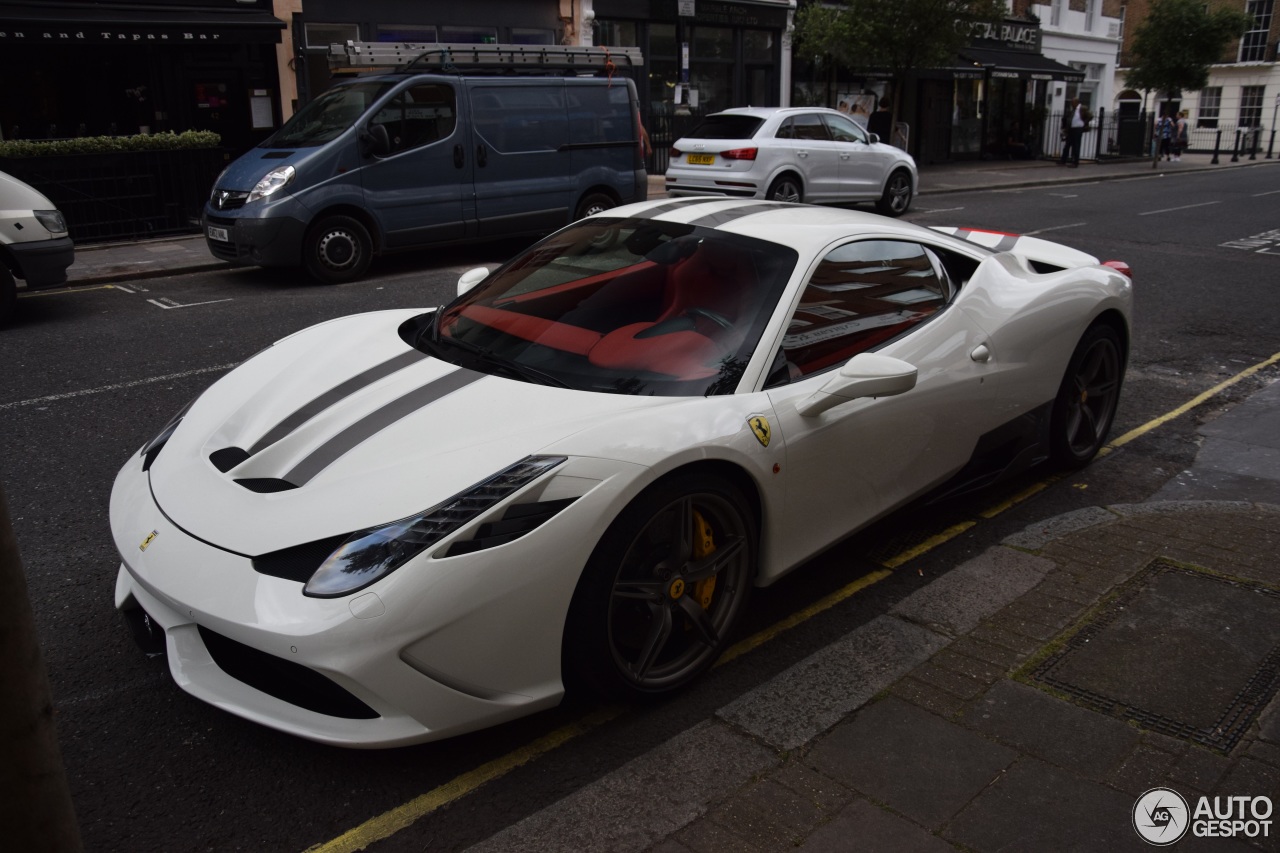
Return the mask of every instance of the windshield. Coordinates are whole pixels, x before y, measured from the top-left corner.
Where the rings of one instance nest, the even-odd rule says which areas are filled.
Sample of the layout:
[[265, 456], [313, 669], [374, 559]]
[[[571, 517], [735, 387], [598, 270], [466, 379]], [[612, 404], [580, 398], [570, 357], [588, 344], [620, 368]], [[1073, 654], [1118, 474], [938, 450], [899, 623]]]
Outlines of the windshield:
[[368, 107], [391, 87], [391, 81], [353, 83], [332, 88], [302, 108], [278, 131], [259, 146], [266, 148], [290, 148], [319, 146], [337, 137], [350, 127], [367, 111]]
[[796, 264], [797, 252], [785, 246], [689, 225], [642, 219], [594, 219], [572, 225], [526, 251], [441, 311], [437, 321], [418, 335], [417, 346], [440, 357], [487, 372], [583, 390], [639, 395], [688, 396], [733, 393]]
[[765, 120], [756, 116], [732, 114], [719, 114], [708, 116], [690, 132], [686, 134], [686, 138], [725, 139], [751, 139]]

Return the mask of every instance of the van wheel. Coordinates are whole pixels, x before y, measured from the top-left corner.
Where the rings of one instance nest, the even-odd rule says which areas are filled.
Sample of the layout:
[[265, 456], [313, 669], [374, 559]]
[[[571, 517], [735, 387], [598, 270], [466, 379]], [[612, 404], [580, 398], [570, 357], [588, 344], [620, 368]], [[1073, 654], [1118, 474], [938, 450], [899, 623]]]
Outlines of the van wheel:
[[609, 195], [597, 192], [586, 195], [579, 204], [576, 215], [576, 219], [581, 219], [611, 209], [617, 205]]
[[319, 221], [308, 231], [303, 248], [303, 260], [308, 272], [321, 283], [334, 284], [356, 280], [366, 272], [371, 261], [372, 241], [366, 228], [356, 219], [346, 216], [330, 216]]
[[6, 325], [12, 318], [16, 309], [17, 295], [16, 282], [7, 269], [0, 265], [0, 327]]

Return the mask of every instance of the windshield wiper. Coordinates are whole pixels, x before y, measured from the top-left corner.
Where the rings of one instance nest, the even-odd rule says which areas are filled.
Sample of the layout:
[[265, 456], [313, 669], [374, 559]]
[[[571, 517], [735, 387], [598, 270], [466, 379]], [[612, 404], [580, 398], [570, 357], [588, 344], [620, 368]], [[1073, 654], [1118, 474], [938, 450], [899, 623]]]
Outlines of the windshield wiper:
[[431, 330], [432, 334], [431, 346], [438, 351], [446, 346], [461, 350], [496, 374], [531, 382], [564, 388], [570, 387], [567, 383], [555, 376], [538, 369], [499, 357], [490, 350], [470, 342], [454, 338], [443, 338], [439, 336], [438, 323], [433, 323]]

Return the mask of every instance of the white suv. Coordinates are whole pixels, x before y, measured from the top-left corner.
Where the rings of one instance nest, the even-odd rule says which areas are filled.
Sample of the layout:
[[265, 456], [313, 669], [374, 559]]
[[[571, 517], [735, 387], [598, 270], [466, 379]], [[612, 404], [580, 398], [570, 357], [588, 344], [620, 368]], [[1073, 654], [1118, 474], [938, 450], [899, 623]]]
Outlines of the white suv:
[[875, 201], [879, 212], [896, 217], [906, 212], [917, 189], [918, 177], [915, 162], [907, 152], [879, 141], [861, 125], [836, 110], [820, 108], [752, 108], [748, 106], [708, 115], [690, 134], [675, 141], [665, 178], [667, 191], [670, 196], [714, 195], [818, 203]]

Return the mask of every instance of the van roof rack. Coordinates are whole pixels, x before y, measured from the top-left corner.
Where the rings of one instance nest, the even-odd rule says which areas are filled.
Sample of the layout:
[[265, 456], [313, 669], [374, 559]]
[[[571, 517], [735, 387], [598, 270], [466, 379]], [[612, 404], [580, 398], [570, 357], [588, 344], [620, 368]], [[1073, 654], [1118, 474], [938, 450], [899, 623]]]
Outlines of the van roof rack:
[[571, 70], [611, 72], [644, 64], [641, 52], [638, 47], [612, 47], [457, 43], [367, 42], [350, 40], [343, 44], [330, 44], [328, 57], [330, 68], [351, 68], [392, 67], [402, 71], [441, 71], [447, 73], [493, 70]]

